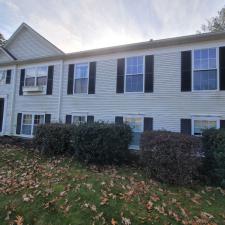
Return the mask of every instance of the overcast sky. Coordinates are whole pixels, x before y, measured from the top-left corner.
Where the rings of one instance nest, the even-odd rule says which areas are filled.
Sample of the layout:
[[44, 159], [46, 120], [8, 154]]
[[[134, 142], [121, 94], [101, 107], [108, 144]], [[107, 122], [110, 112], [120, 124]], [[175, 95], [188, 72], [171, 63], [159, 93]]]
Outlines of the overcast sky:
[[70, 52], [129, 43], [144, 41], [184, 35], [193, 34], [200, 29], [201, 25], [206, 22], [206, 19], [216, 15], [218, 10], [222, 8], [225, 3], [224, 0], [0, 0], [0, 32], [8, 39], [21, 23], [25, 22], [42, 35], [65, 52]]

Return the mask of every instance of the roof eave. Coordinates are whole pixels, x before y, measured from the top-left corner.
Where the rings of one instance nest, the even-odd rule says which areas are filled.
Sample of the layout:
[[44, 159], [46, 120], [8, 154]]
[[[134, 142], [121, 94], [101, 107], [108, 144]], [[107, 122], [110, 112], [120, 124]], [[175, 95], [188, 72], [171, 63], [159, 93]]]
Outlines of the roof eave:
[[225, 32], [217, 32], [213, 33], [208, 33], [192, 35], [172, 38], [164, 39], [153, 41], [142, 42], [140, 43], [128, 44], [119, 46], [109, 47], [97, 49], [90, 50], [77, 52], [65, 54], [60, 54], [58, 55], [45, 57], [26, 60], [17, 60], [13, 62], [11, 62], [7, 64], [0, 64], [0, 66], [11, 65], [16, 63], [17, 64], [22, 64], [35, 63], [47, 61], [59, 60], [63, 60], [87, 57], [101, 55], [110, 54], [122, 52], [133, 51], [147, 49], [152, 49], [165, 47], [172, 46], [177, 46], [185, 44], [190, 44], [194, 43], [211, 41], [216, 40], [225, 40]]

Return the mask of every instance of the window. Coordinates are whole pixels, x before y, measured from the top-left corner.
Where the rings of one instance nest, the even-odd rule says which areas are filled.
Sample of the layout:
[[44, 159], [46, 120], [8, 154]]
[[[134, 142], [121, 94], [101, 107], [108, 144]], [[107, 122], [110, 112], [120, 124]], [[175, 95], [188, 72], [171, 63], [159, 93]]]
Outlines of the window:
[[31, 135], [32, 131], [32, 115], [30, 114], [25, 114], [23, 115], [22, 128], [22, 134], [27, 135]]
[[45, 86], [47, 84], [47, 80], [48, 68], [47, 66], [39, 66], [41, 67], [37, 67], [27, 68], [26, 71], [25, 82], [25, 86]]
[[0, 84], [5, 84], [6, 76], [6, 70], [0, 70]]
[[219, 122], [218, 120], [214, 118], [215, 119], [203, 118], [195, 118], [197, 119], [193, 119], [193, 135], [200, 136], [202, 136], [203, 131], [207, 129], [214, 128], [218, 129], [219, 127]]
[[20, 132], [24, 135], [34, 135], [36, 133], [36, 129], [39, 124], [44, 124], [45, 119], [44, 115], [32, 114], [23, 114], [22, 125], [22, 132]]
[[36, 130], [38, 125], [43, 124], [45, 123], [44, 116], [45, 115], [34, 115], [34, 120], [33, 131], [33, 135], [36, 134]]
[[143, 131], [143, 118], [141, 117], [132, 117], [128, 116], [130, 117], [124, 117], [124, 123], [128, 124], [131, 128], [133, 132], [133, 138], [132, 136], [131, 146], [137, 146], [135, 147], [139, 146], [141, 134]]
[[216, 90], [217, 88], [217, 65], [216, 48], [208, 48], [210, 49], [205, 49], [195, 50], [194, 53], [194, 62], [193, 81], [194, 90]]
[[45, 86], [47, 83], [48, 67], [46, 66], [41, 66], [43, 67], [38, 67], [37, 70], [37, 86]]
[[126, 80], [125, 85], [126, 83], [126, 89], [125, 87], [126, 92], [142, 92], [143, 90], [143, 75], [144, 67], [143, 56], [138, 56], [134, 57], [130, 57], [126, 59]]
[[74, 122], [72, 123], [77, 125], [81, 123], [85, 123], [86, 121], [86, 116], [73, 116], [72, 122]]
[[78, 63], [80, 64], [75, 64], [75, 72], [74, 76], [75, 78], [74, 83], [75, 81], [74, 88], [74, 93], [87, 93], [88, 89], [88, 78], [89, 74], [88, 67], [89, 69], [88, 63]]

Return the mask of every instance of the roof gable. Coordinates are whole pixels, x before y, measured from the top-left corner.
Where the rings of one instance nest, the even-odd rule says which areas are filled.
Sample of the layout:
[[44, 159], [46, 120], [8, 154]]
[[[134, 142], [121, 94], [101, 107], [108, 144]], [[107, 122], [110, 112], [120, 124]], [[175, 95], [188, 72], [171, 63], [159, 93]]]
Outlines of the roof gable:
[[19, 60], [23, 60], [30, 59], [45, 57], [50, 56], [60, 55], [64, 54], [63, 52], [43, 37], [26, 24], [24, 22], [15, 32], [6, 43], [3, 47], [16, 58]]
[[10, 62], [15, 60], [15, 58], [6, 50], [2, 47], [0, 47], [0, 63], [5, 63]]

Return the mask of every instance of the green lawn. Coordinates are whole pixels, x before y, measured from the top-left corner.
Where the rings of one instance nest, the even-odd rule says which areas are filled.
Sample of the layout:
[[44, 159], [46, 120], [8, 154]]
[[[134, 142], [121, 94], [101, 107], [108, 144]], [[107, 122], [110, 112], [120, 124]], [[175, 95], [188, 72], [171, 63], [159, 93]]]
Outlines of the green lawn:
[[225, 191], [219, 188], [203, 187], [186, 188], [170, 187], [145, 178], [141, 172], [134, 168], [127, 167], [115, 168], [108, 168], [98, 172], [95, 167], [87, 168], [69, 158], [48, 159], [37, 154], [14, 147], [6, 147], [0, 145], [0, 224], [40, 224], [55, 224], [59, 225], [68, 224], [82, 225], [97, 224], [123, 224], [127, 225], [134, 224], [216, 224], [225, 224]]

